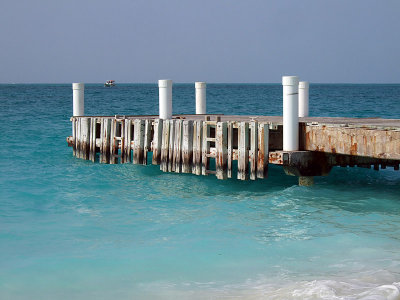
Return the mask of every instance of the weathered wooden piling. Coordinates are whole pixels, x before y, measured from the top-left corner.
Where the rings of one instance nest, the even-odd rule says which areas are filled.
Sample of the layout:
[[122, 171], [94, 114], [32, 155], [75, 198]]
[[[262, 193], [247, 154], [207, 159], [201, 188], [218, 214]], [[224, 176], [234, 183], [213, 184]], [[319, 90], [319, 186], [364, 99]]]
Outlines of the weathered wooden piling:
[[100, 162], [103, 163], [110, 163], [110, 159], [111, 151], [110, 147], [111, 129], [111, 119], [105, 117], [102, 121], [101, 133], [101, 137], [100, 158]]
[[144, 129], [145, 127], [144, 120], [139, 119], [135, 119], [134, 122], [134, 144], [133, 159], [133, 163], [136, 164], [143, 164], [144, 154]]
[[143, 165], [147, 165], [148, 163], [148, 154], [151, 150], [152, 131], [152, 120], [147, 119], [143, 122], [145, 122], [144, 129], [144, 144], [143, 161]]
[[183, 133], [182, 154], [182, 173], [190, 173], [192, 172], [193, 150], [193, 144], [194, 140], [193, 135], [193, 121], [183, 121]]
[[233, 122], [228, 122], [227, 125], [227, 176], [228, 178], [232, 178], [232, 171], [233, 151]]
[[131, 153], [132, 147], [131, 149], [132, 135], [132, 120], [130, 119], [126, 119], [124, 124], [125, 124], [124, 146], [124, 162], [127, 163], [131, 162]]
[[93, 162], [95, 162], [96, 156], [96, 147], [97, 129], [97, 118], [93, 117], [94, 118], [90, 118], [90, 142], [89, 159]]
[[163, 120], [161, 119], [155, 119], [153, 123], [153, 130], [154, 132], [152, 144], [152, 154], [153, 152], [152, 159], [152, 164], [156, 165], [160, 165], [161, 161], [161, 151], [162, 147], [163, 131]]
[[200, 120], [196, 120], [195, 122], [194, 120], [193, 135], [193, 170], [192, 172], [197, 175], [201, 175], [202, 173], [202, 155], [203, 133], [203, 122]]
[[216, 128], [216, 144], [215, 142], [216, 149], [216, 175], [218, 179], [226, 179], [227, 177], [227, 157], [228, 151], [227, 146], [227, 122], [218, 122]]
[[74, 118], [75, 120], [75, 136], [72, 137], [73, 139], [74, 144], [75, 148], [75, 156], [78, 158], [80, 158], [80, 125], [81, 119], [79, 118]]
[[126, 157], [126, 147], [125, 143], [126, 139], [125, 136], [126, 132], [125, 127], [126, 129], [125, 122], [126, 121], [125, 116], [118, 124], [118, 145], [119, 151], [117, 151], [118, 157], [119, 158], [121, 163], [126, 163], [125, 159]]
[[117, 135], [118, 126], [118, 122], [116, 118], [114, 118], [113, 120], [112, 118], [110, 137], [110, 164], [114, 164], [118, 163], [118, 156], [119, 142], [119, 138]]
[[160, 169], [165, 172], [168, 172], [168, 160], [169, 156], [169, 154], [168, 156], [170, 136], [169, 138], [170, 132], [170, 121], [168, 120], [164, 120], [163, 123], [162, 145], [161, 150], [161, 156]]
[[238, 129], [239, 134], [238, 139], [238, 169], [237, 178], [241, 180], [247, 180], [249, 176], [249, 171], [248, 173], [249, 165], [249, 157], [248, 152], [249, 136], [248, 123], [246, 122], [241, 122], [239, 126], [239, 131]]
[[175, 120], [169, 120], [170, 125], [169, 126], [169, 139], [168, 156], [167, 171], [169, 172], [173, 172], [174, 170], [173, 158], [175, 137]]
[[77, 156], [77, 147], [76, 149], [77, 143], [77, 119], [72, 117], [71, 119], [72, 125], [72, 132], [73, 146], [72, 144], [73, 152], [73, 156]]
[[210, 121], [207, 121], [203, 122], [203, 133], [202, 154], [202, 175], [207, 175], [210, 173], [209, 166], [211, 154], [210, 153], [210, 144], [211, 142], [215, 142], [215, 137], [210, 137]]
[[173, 152], [173, 159], [172, 163], [174, 172], [179, 173], [181, 172], [181, 161], [182, 143], [183, 139], [182, 138], [182, 120], [176, 120], [175, 123], [175, 134]]
[[250, 171], [250, 179], [252, 180], [256, 180], [257, 176], [257, 171], [258, 151], [258, 123], [257, 121], [253, 121], [249, 123], [250, 133], [250, 147], [249, 151]]
[[259, 125], [258, 123], [258, 145], [257, 168], [257, 178], [267, 178], [268, 176], [269, 151], [269, 125], [264, 123], [260, 123]]
[[86, 159], [84, 160], [89, 160], [90, 142], [89, 144], [90, 138], [90, 118], [85, 117], [81, 119], [81, 149], [80, 154], [81, 152], [81, 158]]

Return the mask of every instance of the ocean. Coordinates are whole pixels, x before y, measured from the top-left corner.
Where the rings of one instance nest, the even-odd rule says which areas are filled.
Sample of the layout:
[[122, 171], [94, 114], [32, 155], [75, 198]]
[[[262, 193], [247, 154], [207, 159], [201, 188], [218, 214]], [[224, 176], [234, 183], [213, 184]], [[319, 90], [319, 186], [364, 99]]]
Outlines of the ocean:
[[[327, 177], [316, 177], [314, 187], [299, 187], [296, 177], [286, 176], [279, 166], [270, 166], [269, 179], [253, 181], [217, 180], [214, 176], [162, 173], [157, 166], [142, 166], [130, 164], [106, 165], [74, 158], [65, 138], [71, 134], [72, 96], [71, 84], [0, 84], [0, 299], [400, 299], [400, 173], [390, 168], [378, 171], [358, 168], [334, 168]], [[400, 84], [380, 85], [310, 84], [310, 116], [324, 116], [400, 118]], [[282, 115], [282, 87], [278, 84], [207, 84], [207, 113], [273, 115]], [[87, 84], [85, 90], [85, 114], [90, 115], [113, 115], [158, 114], [158, 89], [156, 84], [121, 84], [113, 88], [105, 88], [100, 84]], [[175, 84], [173, 91], [173, 114], [195, 113], [194, 84]]]

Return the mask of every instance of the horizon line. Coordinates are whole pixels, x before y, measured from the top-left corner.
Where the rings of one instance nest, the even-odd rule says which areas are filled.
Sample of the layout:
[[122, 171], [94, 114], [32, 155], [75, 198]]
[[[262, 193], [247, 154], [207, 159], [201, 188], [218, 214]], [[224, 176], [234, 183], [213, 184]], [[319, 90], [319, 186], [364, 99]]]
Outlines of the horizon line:
[[[386, 85], [393, 84], [395, 85], [400, 84], [400, 82], [342, 82], [313, 82], [307, 81], [311, 84], [340, 84], [344, 85], [348, 84], [349, 85], [355, 84], [364, 85], [374, 84], [379, 85]], [[0, 82], [0, 85], [11, 85], [34, 84], [59, 84], [64, 85], [75, 83], [73, 82]], [[207, 82], [206, 80], [206, 84], [234, 84], [238, 85], [243, 84], [258, 84], [262, 85], [263, 84], [267, 85], [269, 84], [273, 85], [277, 84], [281, 85], [281, 82]], [[157, 82], [115, 82], [118, 84], [153, 84], [157, 85]], [[79, 82], [86, 84], [104, 84], [104, 82]], [[195, 82], [172, 82], [175, 84], [194, 84]]]

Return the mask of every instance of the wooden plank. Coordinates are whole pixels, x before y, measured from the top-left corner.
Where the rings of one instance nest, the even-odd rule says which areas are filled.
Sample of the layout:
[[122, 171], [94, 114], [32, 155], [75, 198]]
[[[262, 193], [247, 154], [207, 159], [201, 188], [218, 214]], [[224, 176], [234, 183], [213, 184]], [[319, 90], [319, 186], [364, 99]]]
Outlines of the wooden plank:
[[161, 161], [161, 151], [163, 132], [163, 120], [161, 119], [157, 119], [155, 120], [154, 121], [154, 135], [152, 145], [152, 153], [153, 151], [152, 160], [152, 164], [157, 165], [159, 165]]
[[183, 121], [183, 132], [182, 153], [182, 172], [185, 173], [190, 173], [192, 172], [193, 150], [193, 137], [194, 139], [193, 132], [193, 121], [185, 121], [187, 120]]
[[136, 164], [143, 164], [144, 150], [144, 120], [139, 119], [135, 119], [134, 122], [134, 144], [133, 159], [133, 163]]
[[168, 156], [168, 172], [173, 172], [175, 167], [173, 163], [173, 159], [175, 134], [175, 120], [169, 120], [170, 126], [170, 131], [169, 135], [170, 141], [169, 139]]
[[257, 177], [260, 178], [267, 178], [268, 176], [269, 151], [269, 124], [266, 124], [262, 123], [258, 125], [258, 149], [257, 170]]
[[85, 118], [81, 118], [82, 122], [81, 123], [81, 158], [87, 160], [89, 159], [90, 141], [90, 118], [86, 117]]
[[175, 133], [174, 144], [173, 163], [173, 171], [177, 173], [181, 173], [181, 162], [182, 142], [182, 120], [176, 120], [175, 123]]
[[250, 170], [250, 179], [252, 180], [256, 180], [257, 176], [257, 166], [258, 146], [258, 122], [256, 121], [251, 121], [249, 125], [250, 131], [250, 148], [249, 152]]
[[202, 152], [203, 132], [203, 122], [200, 120], [194, 122], [194, 131], [193, 136], [194, 140], [193, 147], [193, 173], [197, 175], [201, 175], [202, 171]]
[[147, 119], [143, 122], [145, 122], [144, 129], [144, 146], [143, 161], [143, 165], [147, 165], [148, 157], [148, 152], [151, 151], [151, 147], [152, 129], [152, 120], [148, 119]]
[[249, 141], [248, 128], [248, 123], [246, 122], [240, 122], [240, 124], [238, 130], [238, 153], [239, 151], [238, 158], [238, 171], [237, 178], [241, 180], [247, 180], [249, 175], [248, 168], [248, 161], [249, 163], [248, 156], [248, 145]]
[[233, 151], [233, 122], [228, 122], [227, 125], [227, 145], [228, 149], [227, 158], [227, 176], [228, 178], [232, 178], [232, 171]]
[[168, 170], [168, 160], [169, 154], [168, 156], [169, 143], [170, 137], [169, 139], [170, 128], [170, 124], [169, 120], [164, 120], [163, 123], [162, 145], [161, 150], [161, 156], [160, 169], [165, 172], [169, 171]]
[[96, 134], [97, 124], [97, 120], [95, 117], [91, 117], [93, 118], [90, 118], [90, 142], [89, 159], [93, 162], [95, 162], [96, 154]]
[[210, 145], [207, 139], [209, 138], [210, 134], [210, 126], [209, 126], [207, 121], [206, 120], [203, 124], [202, 151], [202, 175], [208, 175], [207, 171], [209, 168], [209, 158], [207, 157], [207, 153], [208, 155], [210, 151]]
[[228, 153], [227, 144], [227, 134], [228, 136], [227, 128], [227, 122], [218, 122], [216, 128], [216, 149], [217, 153], [216, 158], [216, 175], [218, 179], [227, 179], [227, 157]]

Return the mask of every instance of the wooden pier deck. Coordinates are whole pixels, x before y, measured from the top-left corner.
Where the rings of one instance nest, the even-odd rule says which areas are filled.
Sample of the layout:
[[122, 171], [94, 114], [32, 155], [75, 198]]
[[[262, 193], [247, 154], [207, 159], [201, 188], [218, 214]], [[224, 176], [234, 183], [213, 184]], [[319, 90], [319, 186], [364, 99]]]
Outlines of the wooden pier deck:
[[[304, 183], [304, 178], [327, 175], [333, 166], [356, 166], [376, 169], [390, 167], [399, 170], [400, 158], [400, 120], [394, 119], [366, 118], [342, 118], [308, 117], [299, 119], [299, 151], [282, 151], [283, 138], [282, 117], [276, 116], [210, 115], [175, 115], [171, 120], [162, 120], [155, 116], [93, 116], [71, 117], [73, 133], [67, 140], [69, 146], [73, 147], [73, 155], [79, 158], [113, 164], [117, 163], [152, 164], [160, 165], [160, 169], [165, 172], [190, 173], [201, 175], [215, 174], [220, 180], [235, 177], [241, 180], [264, 178], [268, 177], [268, 163], [283, 165], [286, 174], [300, 176], [300, 183]], [[152, 153], [151, 162], [148, 153]], [[237, 168], [232, 166], [237, 163]]]

